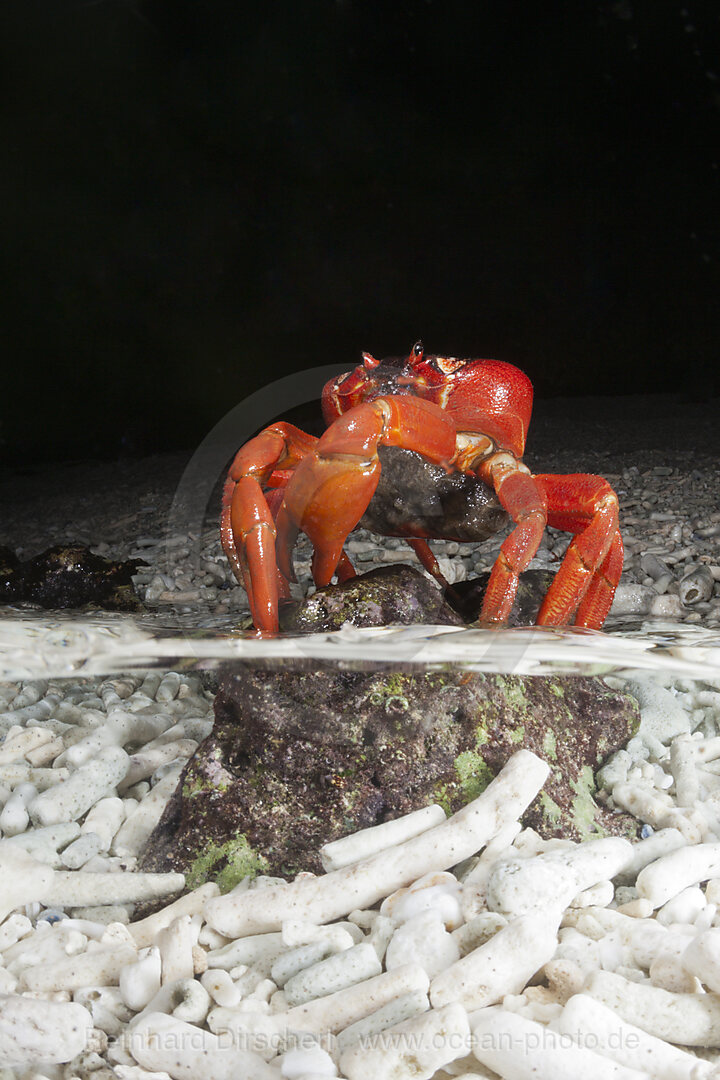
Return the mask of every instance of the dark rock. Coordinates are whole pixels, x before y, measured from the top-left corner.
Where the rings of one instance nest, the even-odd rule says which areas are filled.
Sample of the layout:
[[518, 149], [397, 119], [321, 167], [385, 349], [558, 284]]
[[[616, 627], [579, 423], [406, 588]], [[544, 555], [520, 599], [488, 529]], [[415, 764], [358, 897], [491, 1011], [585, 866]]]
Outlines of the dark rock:
[[464, 542], [481, 542], [507, 525], [511, 519], [500, 503], [494, 490], [474, 475], [456, 471], [447, 473], [444, 468], [427, 461], [417, 453], [397, 447], [378, 447], [381, 466], [379, 483], [360, 523], [361, 527], [384, 536], [431, 536]]
[[543, 835], [581, 838], [612, 833], [635, 835], [636, 820], [598, 808], [593, 799], [595, 769], [608, 755], [625, 744], [638, 727], [637, 702], [590, 677], [532, 677], [452, 671], [396, 670], [350, 671], [314, 662], [311, 670], [239, 664], [224, 670], [215, 704], [216, 728], [185, 767], [178, 787], [149, 843], [141, 867], [146, 870], [182, 870], [191, 888], [209, 877], [228, 889], [246, 874], [258, 872], [291, 875], [300, 870], [321, 870], [317, 850], [324, 843], [352, 831], [383, 822], [435, 801], [452, 813], [479, 794], [517, 748], [532, 749], [552, 765], [551, 777], [523, 818]]
[[408, 625], [426, 623], [460, 626], [464, 625], [463, 620], [446, 602], [441, 591], [436, 584], [415, 568], [400, 563], [390, 566], [380, 567], [342, 583], [318, 589], [313, 595], [302, 600], [283, 604], [280, 610], [280, 630], [287, 632], [321, 632], [339, 630], [346, 622], [359, 627], [378, 626], [396, 624]]
[[[514, 604], [508, 622], [508, 627], [526, 626], [535, 624], [540, 607], [554, 577], [554, 572], [541, 569], [532, 569], [522, 572]], [[446, 594], [447, 601], [462, 618], [465, 623], [472, 623], [478, 619], [491, 572], [483, 572], [476, 577], [455, 583]]]
[[92, 605], [108, 610], [132, 611], [141, 609], [142, 605], [133, 588], [132, 577], [143, 564], [140, 560], [114, 562], [97, 555], [82, 545], [58, 545], [29, 560], [0, 568], [0, 603], [31, 602], [50, 609], [77, 608]]
[[[378, 568], [339, 584], [320, 588], [310, 597], [281, 604], [279, 620], [282, 632], [327, 632], [340, 629], [345, 623], [360, 627], [398, 624], [403, 625], [420, 624], [465, 625], [475, 622], [478, 618], [490, 576], [489, 571], [455, 584], [443, 593], [430, 579], [414, 567], [403, 563]], [[552, 571], [532, 569], [524, 572], [520, 579], [517, 595], [508, 623], [509, 627], [534, 625], [541, 604], [554, 576]]]
[[4, 580], [8, 575], [13, 574], [19, 563], [17, 555], [10, 548], [0, 545], [0, 589]]

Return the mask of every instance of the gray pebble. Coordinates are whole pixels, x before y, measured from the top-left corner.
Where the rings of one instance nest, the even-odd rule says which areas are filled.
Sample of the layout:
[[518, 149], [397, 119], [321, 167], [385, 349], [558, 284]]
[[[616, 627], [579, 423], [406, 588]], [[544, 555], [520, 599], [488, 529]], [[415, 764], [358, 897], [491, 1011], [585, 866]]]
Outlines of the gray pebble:
[[679, 584], [679, 597], [684, 605], [693, 605], [710, 600], [714, 587], [714, 579], [709, 567], [701, 565], [683, 577]]
[[611, 610], [611, 615], [640, 614], [648, 614], [657, 595], [653, 588], [637, 584], [621, 585], [616, 590]]

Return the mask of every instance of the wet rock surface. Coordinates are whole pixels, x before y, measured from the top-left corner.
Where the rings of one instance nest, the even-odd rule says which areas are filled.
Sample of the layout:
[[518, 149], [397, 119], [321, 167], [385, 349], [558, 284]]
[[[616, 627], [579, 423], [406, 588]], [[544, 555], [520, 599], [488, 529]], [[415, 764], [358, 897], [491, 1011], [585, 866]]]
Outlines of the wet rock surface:
[[[432, 624], [461, 626], [477, 621], [490, 575], [489, 571], [455, 584], [444, 593], [417, 568], [403, 564], [377, 568], [343, 583], [318, 589], [311, 597], [282, 604], [280, 610], [280, 629], [284, 632], [327, 632], [338, 630], [345, 624], [361, 627], [392, 625]], [[512, 627], [533, 624], [554, 575], [550, 570], [534, 569], [523, 573], [508, 625]]]
[[282, 605], [280, 612], [280, 629], [285, 632], [322, 632], [338, 630], [347, 623], [360, 628], [395, 624], [408, 625], [425, 623], [464, 626], [463, 619], [451, 607], [436, 584], [415, 568], [400, 564], [392, 566], [380, 567], [342, 583], [319, 589], [310, 597]]
[[[185, 871], [190, 888], [212, 878], [228, 889], [245, 875], [260, 872], [290, 876], [303, 869], [319, 871], [318, 847], [348, 832], [371, 826], [436, 801], [452, 813], [478, 795], [518, 748], [528, 747], [551, 764], [551, 777], [523, 820], [545, 836], [585, 837], [609, 832], [635, 835], [635, 820], [597, 806], [593, 798], [595, 769], [634, 734], [638, 723], [637, 701], [588, 676], [541, 677], [388, 667], [341, 669], [312, 660], [304, 670], [284, 665], [233, 664], [222, 671], [215, 703], [215, 728], [185, 767], [177, 789], [146, 848], [142, 869]], [[440, 591], [408, 567], [370, 574], [398, 593], [417, 578], [441, 599]], [[330, 629], [309, 599], [306, 628]], [[342, 585], [334, 591], [348, 606], [357, 601], [357, 594]], [[341, 619], [343, 604], [339, 602], [331, 617]], [[396, 595], [394, 612], [405, 600]], [[426, 609], [422, 622], [434, 621]]]
[[93, 605], [107, 610], [130, 611], [140, 610], [143, 606], [133, 589], [132, 576], [143, 563], [135, 559], [119, 562], [106, 559], [81, 545], [57, 545], [26, 561], [20, 562], [9, 549], [0, 549], [0, 603], [30, 602], [49, 609], [70, 609]]

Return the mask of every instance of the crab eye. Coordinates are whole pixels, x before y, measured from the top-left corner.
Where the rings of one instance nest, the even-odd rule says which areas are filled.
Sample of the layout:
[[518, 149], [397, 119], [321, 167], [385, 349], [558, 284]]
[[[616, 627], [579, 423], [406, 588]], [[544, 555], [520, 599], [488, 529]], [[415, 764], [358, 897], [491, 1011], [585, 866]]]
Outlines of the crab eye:
[[364, 367], [369, 370], [372, 370], [380, 365], [380, 361], [375, 358], [368, 352], [362, 352], [362, 356]]
[[421, 341], [417, 341], [413, 346], [411, 352], [411, 356], [417, 359], [421, 358], [424, 353], [424, 347]]

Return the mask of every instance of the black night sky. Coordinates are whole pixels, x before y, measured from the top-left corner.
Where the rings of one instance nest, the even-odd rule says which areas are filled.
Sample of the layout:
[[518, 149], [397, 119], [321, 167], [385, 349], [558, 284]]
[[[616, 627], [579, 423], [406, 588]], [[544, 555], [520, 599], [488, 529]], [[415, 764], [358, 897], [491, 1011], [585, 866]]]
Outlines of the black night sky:
[[287, 372], [322, 364], [355, 365], [363, 348], [380, 356], [402, 352], [421, 336], [429, 351], [510, 359], [528, 372], [540, 396], [679, 392], [695, 400], [709, 396], [719, 337], [720, 21], [714, 0], [574, 0], [534, 3], [493, 0], [286, 0], [252, 5], [230, 0], [16, 0], [0, 14], [3, 256], [0, 457], [11, 463], [191, 448], [237, 401]]

